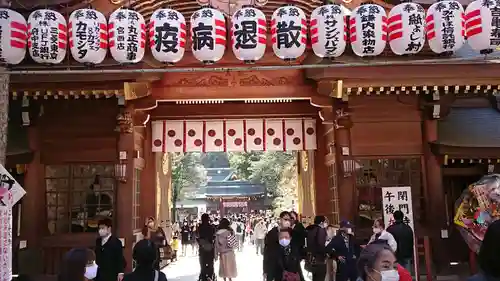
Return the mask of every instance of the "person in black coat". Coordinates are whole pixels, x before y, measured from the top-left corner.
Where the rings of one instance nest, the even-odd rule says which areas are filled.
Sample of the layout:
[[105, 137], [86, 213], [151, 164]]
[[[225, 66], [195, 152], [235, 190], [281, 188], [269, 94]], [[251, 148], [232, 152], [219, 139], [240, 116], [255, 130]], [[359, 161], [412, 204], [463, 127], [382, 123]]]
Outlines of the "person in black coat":
[[215, 257], [214, 244], [215, 228], [210, 222], [209, 215], [205, 213], [201, 217], [201, 223], [197, 230], [197, 236], [199, 248], [199, 259], [201, 271], [200, 270], [199, 280], [201, 281], [216, 280], [214, 272], [214, 261]]
[[404, 222], [404, 215], [401, 211], [397, 210], [392, 214], [395, 220], [394, 224], [388, 227], [386, 231], [392, 234], [397, 243], [396, 257], [399, 264], [404, 267], [411, 272], [412, 270], [412, 263], [414, 248], [414, 235], [412, 230], [410, 226]]
[[352, 226], [350, 222], [346, 221], [341, 221], [340, 228], [336, 235], [326, 247], [328, 253], [337, 260], [337, 268], [336, 281], [346, 281], [349, 279], [352, 281], [358, 279], [357, 266], [357, 259], [361, 251], [360, 247], [355, 241], [354, 237], [352, 234]]
[[[264, 240], [263, 263], [263, 269], [264, 279], [266, 279], [269, 274], [273, 274], [271, 266], [272, 262], [271, 261], [277, 260], [280, 252], [279, 235], [279, 229], [286, 228], [291, 228], [290, 216], [290, 212], [284, 211], [280, 213], [280, 221], [278, 226], [271, 229], [266, 235]], [[271, 278], [267, 280], [272, 280]]]
[[326, 263], [327, 253], [326, 249], [326, 245], [327, 233], [325, 228], [328, 224], [325, 216], [317, 215], [314, 219], [314, 224], [307, 227], [307, 254], [308, 256], [306, 262], [312, 273], [312, 281], [324, 281], [327, 272]]
[[120, 240], [116, 237], [112, 235], [112, 223], [110, 218], [100, 220], [98, 223], [99, 231], [99, 236], [96, 240], [95, 252], [96, 256], [96, 263], [98, 266], [96, 281], [115, 281], [120, 277], [122, 277], [126, 266], [126, 262], [123, 253], [123, 246]]
[[301, 250], [297, 248], [297, 244], [292, 242], [294, 238], [292, 236], [293, 230], [290, 228], [281, 228], [278, 232], [279, 246], [276, 250], [275, 255], [275, 259], [268, 261], [267, 273], [265, 277], [265, 281], [285, 281], [287, 277], [297, 281], [301, 280], [301, 268], [300, 264], [301, 258]]
[[295, 211], [291, 211], [293, 212], [290, 212], [291, 219], [293, 232], [292, 233], [293, 238], [292, 240], [295, 245], [302, 251], [304, 249], [305, 245], [305, 240], [307, 236], [307, 232], [305, 228], [302, 223], [298, 220], [298, 215]]
[[133, 258], [136, 263], [136, 267], [134, 271], [125, 275], [122, 281], [167, 281], [166, 275], [162, 272], [154, 268], [156, 262], [158, 258], [157, 253], [157, 246], [150, 240], [141, 240], [134, 245], [133, 252]]

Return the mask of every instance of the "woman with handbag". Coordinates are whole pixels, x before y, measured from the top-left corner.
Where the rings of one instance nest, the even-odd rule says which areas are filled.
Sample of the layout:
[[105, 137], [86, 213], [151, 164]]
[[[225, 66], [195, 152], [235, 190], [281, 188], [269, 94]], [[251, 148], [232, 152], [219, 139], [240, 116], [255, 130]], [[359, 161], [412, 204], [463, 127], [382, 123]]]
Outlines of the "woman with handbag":
[[228, 281], [226, 280], [232, 281], [232, 278], [237, 278], [237, 270], [236, 259], [234, 249], [238, 247], [238, 241], [236, 237], [228, 219], [224, 218], [220, 221], [218, 230], [216, 233], [215, 242], [215, 246], [216, 260], [218, 255], [220, 259], [219, 266], [219, 276], [223, 278], [224, 281]]
[[265, 277], [267, 281], [301, 281], [301, 269], [300, 265], [301, 257], [301, 249], [297, 247], [297, 243], [292, 243], [292, 228], [281, 228], [279, 231], [279, 243], [280, 247], [275, 250], [279, 251], [274, 255], [278, 258], [267, 261], [270, 262], [268, 273]]

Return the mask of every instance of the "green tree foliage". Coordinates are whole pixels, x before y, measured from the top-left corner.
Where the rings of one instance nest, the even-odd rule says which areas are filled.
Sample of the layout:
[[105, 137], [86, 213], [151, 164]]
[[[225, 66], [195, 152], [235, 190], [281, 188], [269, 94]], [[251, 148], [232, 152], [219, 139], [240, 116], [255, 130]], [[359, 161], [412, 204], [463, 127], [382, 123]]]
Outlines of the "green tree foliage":
[[295, 154], [286, 152], [265, 152], [263, 153], [255, 152], [249, 153], [231, 153], [229, 156], [230, 166], [235, 169], [240, 179], [248, 180], [254, 183], [261, 183], [266, 187], [267, 193], [271, 194], [272, 197], [278, 196], [278, 188], [283, 179], [284, 176], [289, 175], [284, 173], [287, 167], [295, 164]]
[[277, 189], [277, 195], [273, 201], [273, 207], [278, 214], [284, 210], [292, 210], [295, 206], [298, 201], [298, 194], [297, 192], [298, 184], [297, 161], [293, 161], [283, 168], [282, 177]]
[[178, 200], [182, 199], [183, 190], [190, 188], [198, 188], [206, 183], [206, 173], [205, 169], [201, 164], [201, 154], [192, 152], [193, 153], [177, 153], [171, 155], [172, 159], [172, 186], [173, 218], [176, 218], [176, 204]]

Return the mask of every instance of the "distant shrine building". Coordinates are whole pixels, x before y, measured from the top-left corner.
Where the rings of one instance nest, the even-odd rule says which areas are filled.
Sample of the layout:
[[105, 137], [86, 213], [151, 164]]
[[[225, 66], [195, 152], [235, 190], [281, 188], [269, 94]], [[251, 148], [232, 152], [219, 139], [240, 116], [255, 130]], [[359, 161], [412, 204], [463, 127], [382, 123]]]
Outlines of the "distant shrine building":
[[271, 199], [266, 196], [265, 186], [261, 184], [256, 184], [243, 180], [239, 180], [235, 172], [230, 168], [206, 168], [207, 176], [207, 180], [206, 185], [189, 189], [185, 191], [183, 200], [178, 201], [176, 205], [178, 212], [178, 218], [182, 220], [185, 217], [198, 215], [202, 213], [220, 214], [221, 216], [233, 214], [239, 214], [266, 210], [271, 207]]

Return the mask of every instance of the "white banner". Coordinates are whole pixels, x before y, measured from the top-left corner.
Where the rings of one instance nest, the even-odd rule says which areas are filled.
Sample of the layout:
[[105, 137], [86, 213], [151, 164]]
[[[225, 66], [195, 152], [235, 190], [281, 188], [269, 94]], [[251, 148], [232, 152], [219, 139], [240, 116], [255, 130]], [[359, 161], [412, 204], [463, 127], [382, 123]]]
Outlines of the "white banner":
[[405, 215], [404, 220], [414, 231], [414, 222], [412, 205], [411, 186], [406, 186], [404, 187], [382, 187], [382, 199], [384, 220], [386, 227], [391, 226], [394, 222], [393, 213], [399, 209]]
[[246, 207], [248, 206], [248, 202], [244, 201], [235, 201], [231, 202], [223, 202], [223, 206], [226, 207]]

